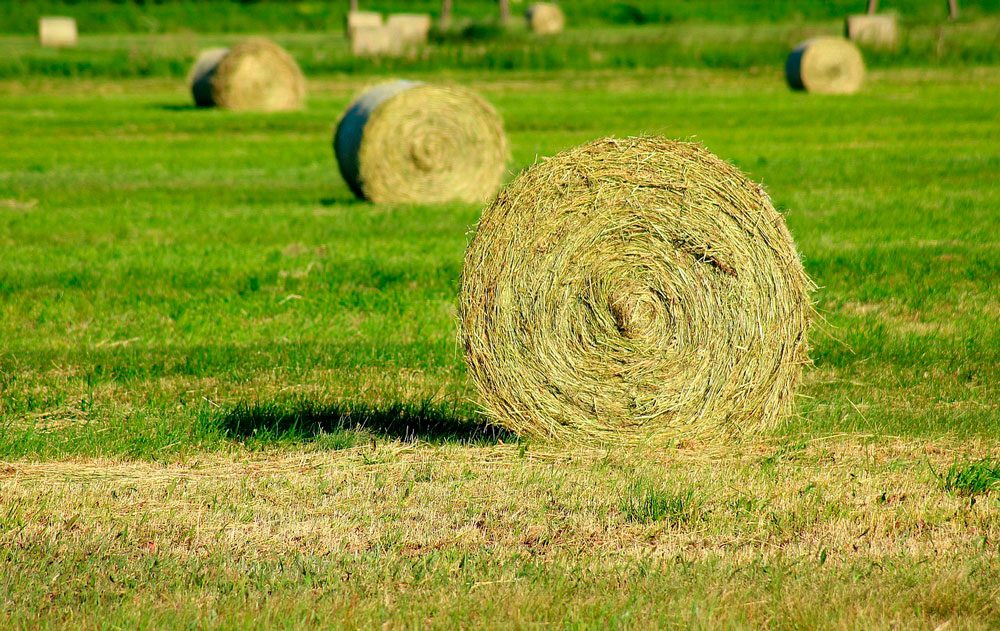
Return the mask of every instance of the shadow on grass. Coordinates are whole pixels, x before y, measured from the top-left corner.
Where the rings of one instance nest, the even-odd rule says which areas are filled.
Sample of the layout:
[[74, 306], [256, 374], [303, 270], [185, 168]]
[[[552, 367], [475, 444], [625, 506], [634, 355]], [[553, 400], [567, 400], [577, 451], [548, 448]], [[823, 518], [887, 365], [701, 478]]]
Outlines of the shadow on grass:
[[207, 110], [212, 109], [205, 107], [196, 105], [192, 103], [183, 104], [177, 103], [172, 103], [168, 104], [157, 104], [153, 106], [156, 109], [165, 111], [186, 112], [196, 110]]
[[372, 205], [368, 200], [358, 199], [354, 194], [349, 194], [342, 197], [325, 197], [320, 199], [319, 202], [322, 206], [328, 207], [338, 205]]
[[484, 422], [470, 412], [464, 412], [450, 405], [428, 403], [394, 403], [383, 406], [355, 403], [318, 404], [305, 401], [290, 404], [262, 403], [242, 404], [215, 417], [213, 422], [226, 436], [237, 440], [292, 441], [322, 441], [345, 447], [364, 441], [373, 436], [413, 442], [479, 444], [490, 445], [502, 442], [517, 442], [517, 436], [507, 430]]

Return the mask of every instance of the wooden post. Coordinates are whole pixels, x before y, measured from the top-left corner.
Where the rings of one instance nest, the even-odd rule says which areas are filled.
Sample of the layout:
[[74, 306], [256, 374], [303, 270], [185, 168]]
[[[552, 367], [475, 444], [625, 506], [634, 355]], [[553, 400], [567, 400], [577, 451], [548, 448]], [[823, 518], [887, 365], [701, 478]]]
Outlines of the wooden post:
[[353, 11], [357, 11], [358, 9], [358, 0], [350, 0], [350, 10]]
[[867, 14], [871, 15], [876, 13], [878, 4], [878, 0], [868, 0]]
[[958, 18], [958, 11], [957, 0], [948, 0], [949, 10], [949, 19], [954, 20]]
[[442, 0], [442, 10], [440, 19], [441, 27], [446, 29], [450, 26], [452, 13], [453, 0]]
[[510, 11], [509, 0], [499, 0], [501, 20], [502, 24], [507, 24], [510, 19]]

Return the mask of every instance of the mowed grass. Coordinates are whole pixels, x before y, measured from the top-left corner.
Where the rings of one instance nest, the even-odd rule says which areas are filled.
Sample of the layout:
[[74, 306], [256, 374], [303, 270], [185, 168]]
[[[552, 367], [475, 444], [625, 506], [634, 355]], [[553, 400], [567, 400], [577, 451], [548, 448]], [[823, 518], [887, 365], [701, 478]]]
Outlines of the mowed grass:
[[492, 627], [646, 628], [669, 625], [715, 628], [990, 628], [1000, 624], [1000, 513], [995, 462], [1000, 452], [1000, 185], [1000, 72], [994, 69], [881, 71], [855, 98], [820, 97], [787, 92], [778, 72], [666, 71], [447, 75], [484, 93], [504, 114], [513, 149], [512, 173], [546, 155], [599, 136], [656, 133], [699, 140], [764, 183], [785, 214], [809, 273], [819, 285], [812, 357], [794, 418], [775, 435], [727, 449], [689, 444], [664, 453], [562, 452], [557, 446], [522, 443], [478, 416], [455, 339], [455, 300], [463, 250], [480, 209], [474, 206], [378, 207], [355, 201], [338, 175], [329, 145], [334, 122], [352, 94], [372, 78], [336, 77], [314, 82], [307, 109], [299, 113], [243, 114], [193, 109], [182, 85], [163, 80], [0, 82], [0, 461], [0, 628], [129, 628]]

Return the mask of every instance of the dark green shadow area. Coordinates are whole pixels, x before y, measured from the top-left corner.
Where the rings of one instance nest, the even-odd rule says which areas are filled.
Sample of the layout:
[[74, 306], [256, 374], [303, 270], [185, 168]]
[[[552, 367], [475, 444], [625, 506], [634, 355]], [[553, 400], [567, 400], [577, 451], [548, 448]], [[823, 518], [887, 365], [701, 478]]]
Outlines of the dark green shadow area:
[[463, 409], [452, 403], [437, 404], [427, 401], [415, 403], [395, 402], [380, 406], [363, 403], [342, 403], [324, 404], [303, 400], [284, 404], [269, 402], [242, 403], [207, 420], [225, 437], [243, 442], [319, 442], [332, 448], [347, 448], [374, 438], [394, 439], [406, 442], [452, 443], [482, 445], [493, 445], [503, 442], [518, 442], [518, 437], [509, 431], [486, 422], [469, 410]]

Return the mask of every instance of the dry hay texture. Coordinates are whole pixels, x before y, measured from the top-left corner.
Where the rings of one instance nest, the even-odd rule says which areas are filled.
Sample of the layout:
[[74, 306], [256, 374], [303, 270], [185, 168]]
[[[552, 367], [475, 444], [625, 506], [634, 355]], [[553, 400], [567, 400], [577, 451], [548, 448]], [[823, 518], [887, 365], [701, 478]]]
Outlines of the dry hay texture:
[[258, 38], [245, 41], [229, 49], [218, 48], [202, 51], [190, 72], [188, 80], [196, 104], [200, 106], [217, 106], [224, 109], [237, 110], [275, 111], [298, 109], [305, 98], [305, 79], [294, 59], [282, 48], [269, 40]]
[[541, 2], [530, 5], [526, 12], [526, 16], [528, 24], [532, 31], [538, 34], [553, 34], [561, 32], [565, 25], [565, 15], [559, 6], [555, 4], [546, 2]]
[[59, 16], [48, 16], [39, 18], [39, 40], [41, 45], [47, 47], [75, 47], [78, 42], [78, 35], [77, 24], [74, 18]]
[[864, 61], [858, 48], [848, 40], [836, 37], [818, 37], [803, 42], [790, 53], [786, 63], [786, 78], [790, 86], [794, 89], [823, 94], [854, 94], [861, 88], [865, 73]]
[[596, 139], [525, 169], [485, 210], [464, 258], [460, 295], [460, 334], [468, 370], [491, 420], [527, 437], [581, 444], [663, 445], [676, 440], [716, 441], [736, 438], [775, 428], [792, 410], [794, 393], [807, 360], [807, 328], [811, 313], [810, 284], [784, 222], [761, 187], [699, 145], [655, 137]]
[[357, 196], [378, 203], [433, 203], [451, 200], [483, 202], [496, 191], [504, 174], [508, 151], [501, 118], [494, 108], [474, 92], [455, 86], [441, 86], [405, 81], [396, 81], [379, 85], [365, 92], [350, 105], [341, 118], [334, 135], [334, 152], [344, 179]]

